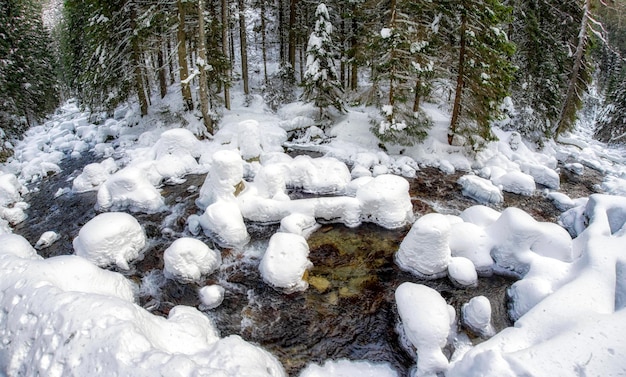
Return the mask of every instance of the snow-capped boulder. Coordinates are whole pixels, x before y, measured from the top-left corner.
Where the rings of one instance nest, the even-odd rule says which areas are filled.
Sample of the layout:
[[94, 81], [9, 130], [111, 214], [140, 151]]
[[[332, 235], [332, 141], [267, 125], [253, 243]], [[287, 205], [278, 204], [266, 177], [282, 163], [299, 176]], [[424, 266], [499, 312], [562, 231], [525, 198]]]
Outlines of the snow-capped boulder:
[[119, 210], [128, 209], [135, 212], [142, 212], [151, 213], [158, 212], [164, 209], [164, 202], [160, 193], [154, 186], [146, 170], [133, 166], [129, 166], [110, 176], [100, 187], [97, 194], [97, 208], [101, 210]]
[[73, 190], [80, 193], [84, 192], [97, 190], [110, 176], [113, 173], [117, 170], [117, 165], [111, 157], [99, 163], [94, 163], [86, 165], [80, 175], [77, 176], [73, 181]]
[[411, 223], [414, 217], [412, 205], [409, 193], [409, 184], [404, 178], [393, 175], [379, 175], [372, 180], [360, 187], [356, 192], [356, 197], [361, 203], [361, 207], [362, 217], [364, 221], [373, 222], [386, 228], [390, 229], [399, 228]]
[[461, 311], [461, 318], [464, 325], [477, 335], [486, 338], [494, 335], [495, 331], [491, 322], [492, 308], [489, 299], [484, 296], [478, 296], [472, 298], [469, 302], [463, 305]]
[[462, 257], [452, 257], [448, 266], [448, 274], [451, 281], [455, 284], [464, 287], [469, 287], [476, 286], [478, 281], [476, 269], [474, 265], [470, 259]]
[[303, 279], [304, 273], [314, 265], [308, 260], [309, 251], [309, 247], [305, 239], [301, 236], [289, 233], [276, 233], [271, 237], [266, 251], [259, 266], [260, 271], [264, 281], [274, 287], [282, 290], [287, 293], [298, 291], [305, 291], [308, 287], [308, 282]]
[[200, 208], [205, 209], [210, 205], [220, 200], [232, 200], [235, 196], [236, 188], [243, 180], [244, 169], [243, 167], [244, 163], [239, 153], [233, 150], [222, 150], [213, 154], [210, 168], [204, 183], [200, 190], [199, 197], [195, 202]]
[[192, 238], [181, 238], [174, 241], [164, 252], [163, 256], [165, 276], [171, 279], [186, 282], [198, 281], [202, 276], [209, 275], [218, 268], [221, 263], [221, 256], [219, 252], [211, 249], [202, 241]]
[[[236, 201], [231, 201], [221, 200], [210, 205], [205, 211], [203, 215], [198, 218], [199, 222], [203, 229], [206, 235], [216, 237], [218, 242], [223, 245], [229, 247], [241, 247], [249, 242], [250, 238], [240, 210]], [[191, 215], [188, 221], [193, 221]]]
[[450, 312], [446, 302], [437, 291], [426, 286], [412, 283], [403, 283], [395, 290], [395, 298], [405, 335], [411, 343], [417, 350], [417, 376], [434, 376], [447, 370], [448, 366], [448, 361], [441, 349], [446, 345], [451, 326]]
[[492, 271], [492, 267], [494, 262], [490, 254], [492, 246], [491, 238], [486, 232], [484, 228], [469, 222], [461, 222], [451, 226], [450, 238], [449, 245], [452, 257], [461, 257], [469, 259], [474, 266], [477, 272], [483, 275], [490, 275]]
[[496, 186], [501, 186], [503, 191], [509, 192], [521, 195], [527, 196], [531, 196], [535, 190], [536, 187], [535, 182], [533, 177], [527, 174], [517, 171], [512, 171], [500, 176], [496, 178], [492, 178], [491, 180]]
[[35, 248], [39, 250], [42, 249], [46, 248], [50, 246], [59, 239], [60, 239], [60, 235], [57, 233], [53, 231], [47, 231], [42, 234], [38, 240], [35, 245]]
[[142, 227], [134, 217], [126, 213], [116, 212], [99, 214], [85, 224], [80, 230], [78, 236], [74, 239], [73, 244], [76, 255], [80, 256], [101, 267], [115, 265], [121, 269], [128, 270], [130, 262], [138, 258], [146, 243], [146, 236]]
[[439, 277], [444, 276], [451, 257], [451, 252], [449, 244], [451, 229], [450, 223], [445, 215], [435, 213], [431, 213], [423, 216], [416, 221], [409, 232], [400, 245], [399, 249], [395, 255], [395, 261], [402, 269], [411, 272], [420, 276], [431, 277]]
[[554, 170], [548, 167], [543, 165], [535, 164], [525, 162], [520, 165], [521, 169], [524, 173], [528, 174], [533, 177], [536, 182], [549, 188], [549, 189], [558, 190], [560, 187], [560, 178], [558, 173]]
[[205, 286], [199, 289], [199, 297], [202, 305], [200, 309], [213, 309], [219, 306], [224, 300], [225, 290], [222, 286], [218, 285], [212, 285], [208, 286]]
[[502, 203], [504, 199], [500, 189], [489, 180], [473, 175], [466, 175], [459, 178], [458, 183], [463, 187], [462, 191], [463, 195], [482, 203], [490, 203], [497, 204]]

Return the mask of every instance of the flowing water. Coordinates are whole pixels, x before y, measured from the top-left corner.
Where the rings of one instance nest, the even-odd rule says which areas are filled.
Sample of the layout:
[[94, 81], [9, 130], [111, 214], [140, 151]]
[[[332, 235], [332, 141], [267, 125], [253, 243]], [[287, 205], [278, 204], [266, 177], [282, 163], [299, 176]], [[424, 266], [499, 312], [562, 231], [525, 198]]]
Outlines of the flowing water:
[[[366, 224], [354, 229], [334, 224], [324, 225], [309, 238], [310, 258], [314, 265], [307, 277], [311, 287], [306, 291], [287, 295], [273, 289], [264, 283], [258, 271], [258, 264], [270, 236], [277, 230], [277, 226], [248, 224], [253, 240], [243, 251], [219, 248], [208, 238], [202, 235], [196, 237], [222, 252], [223, 263], [221, 269], [198, 284], [182, 284], [163, 278], [163, 251], [177, 238], [189, 235], [184, 226], [188, 215], [199, 212], [194, 202], [205, 177], [201, 175], [189, 175], [183, 184], [162, 187], [162, 194], [170, 210], [154, 214], [133, 214], [145, 229], [149, 242], [142, 259], [134, 263], [130, 271], [120, 271], [140, 286], [139, 304], [155, 314], [165, 316], [173, 306], [181, 304], [200, 307], [197, 291], [203, 285], [220, 284], [226, 289], [225, 300], [218, 308], [204, 311], [214, 320], [222, 335], [239, 334], [245, 339], [260, 344], [278, 357], [289, 374], [295, 376], [308, 363], [341, 358], [387, 362], [404, 377], [415, 363], [412, 354], [402, 347], [396, 329], [398, 317], [394, 302], [394, 289], [403, 282], [408, 281], [425, 284], [434, 288], [459, 312], [461, 306], [477, 295], [485, 295], [492, 303], [494, 327], [499, 330], [511, 325], [507, 312], [507, 289], [515, 279], [509, 277], [495, 276], [479, 279], [478, 287], [461, 289], [452, 285], [448, 279], [424, 281], [398, 269], [393, 260], [393, 255], [409, 229], [387, 230], [372, 224]], [[27, 211], [29, 218], [13, 230], [35, 244], [42, 232], [53, 230], [60, 234], [61, 239], [40, 253], [45, 257], [73, 253], [72, 241], [82, 226], [95, 215], [96, 192], [78, 194], [70, 192], [71, 181], [85, 164], [93, 161], [92, 155], [79, 159], [68, 159], [61, 165], [63, 172], [45, 179], [23, 199], [32, 205]], [[455, 214], [477, 203], [462, 196], [460, 186], [456, 183], [461, 174], [445, 175], [435, 169], [424, 168], [411, 183], [410, 192], [416, 216], [432, 212]], [[555, 221], [559, 213], [549, 200], [540, 194], [529, 197], [505, 194], [505, 206], [514, 205], [527, 211], [539, 221]], [[570, 189], [587, 196], [595, 186], [586, 184], [584, 177], [563, 177]], [[474, 342], [481, 342], [479, 338], [472, 337]]]

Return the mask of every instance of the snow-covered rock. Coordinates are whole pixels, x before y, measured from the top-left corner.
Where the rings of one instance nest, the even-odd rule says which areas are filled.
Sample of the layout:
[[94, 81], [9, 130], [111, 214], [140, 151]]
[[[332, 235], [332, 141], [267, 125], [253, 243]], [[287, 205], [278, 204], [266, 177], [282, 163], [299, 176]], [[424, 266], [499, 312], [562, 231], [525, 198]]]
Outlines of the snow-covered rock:
[[113, 158], [108, 158], [99, 163], [94, 163], [86, 165], [80, 175], [79, 175], [73, 180], [72, 187], [73, 191], [81, 193], [84, 192], [97, 190], [118, 168]]
[[414, 218], [412, 205], [409, 193], [409, 185], [405, 178], [392, 175], [380, 175], [357, 189], [356, 193], [356, 197], [361, 203], [363, 221], [373, 222], [389, 229], [399, 228], [411, 223]]
[[223, 302], [225, 294], [225, 290], [222, 286], [218, 285], [211, 285], [200, 288], [198, 293], [202, 305], [200, 309], [213, 309], [219, 306]]
[[287, 293], [306, 290], [308, 287], [308, 282], [303, 279], [304, 273], [314, 265], [308, 260], [309, 251], [309, 247], [304, 237], [296, 234], [286, 233], [276, 233], [270, 239], [269, 244], [259, 266], [260, 271], [264, 281], [274, 287], [282, 290]]
[[450, 329], [451, 320], [448, 305], [438, 292], [426, 286], [412, 283], [403, 283], [395, 290], [395, 298], [405, 335], [417, 350], [417, 376], [435, 376], [439, 373], [445, 373], [448, 367], [448, 360], [441, 350], [446, 344]]
[[477, 273], [476, 268], [470, 259], [463, 257], [452, 257], [448, 266], [448, 274], [451, 281], [456, 284], [460, 286], [465, 287], [476, 286], [478, 281]]
[[533, 177], [536, 182], [549, 188], [550, 189], [558, 190], [560, 187], [560, 178], [558, 173], [554, 170], [546, 166], [542, 165], [534, 164], [526, 162], [521, 164], [521, 168], [524, 173], [528, 174]]
[[327, 360], [322, 365], [312, 364], [308, 364], [306, 368], [299, 374], [299, 377], [348, 377], [352, 376], [367, 377], [398, 377], [397, 373], [392, 367], [387, 364], [375, 363], [364, 361], [355, 361], [344, 359], [339, 360]]
[[451, 231], [450, 223], [445, 215], [435, 213], [431, 213], [423, 216], [416, 221], [409, 232], [400, 245], [399, 249], [395, 255], [395, 260], [399, 267], [420, 276], [431, 277], [439, 277], [444, 276], [451, 258], [451, 251], [449, 246], [449, 242]]
[[449, 245], [452, 257], [462, 257], [470, 260], [479, 274], [484, 275], [489, 275], [491, 274], [494, 261], [491, 256], [492, 240], [490, 236], [486, 233], [485, 229], [471, 222], [462, 222], [451, 226]]
[[461, 317], [463, 324], [467, 327], [474, 333], [482, 337], [490, 337], [494, 335], [495, 331], [491, 322], [492, 309], [489, 299], [484, 296], [478, 296], [472, 298], [469, 302], [463, 305], [461, 311]]
[[315, 230], [319, 229], [320, 225], [316, 221], [314, 217], [296, 213], [294, 213], [283, 218], [280, 222], [280, 232], [291, 233], [303, 236], [306, 240]]
[[146, 243], [146, 236], [142, 227], [134, 217], [126, 213], [116, 212], [99, 214], [85, 224], [80, 230], [78, 236], [74, 239], [73, 244], [76, 255], [80, 256], [101, 267], [115, 265], [121, 269], [128, 270], [130, 262], [138, 258]]
[[[241, 247], [249, 242], [250, 238], [246, 226], [237, 202], [232, 201], [220, 200], [210, 205], [205, 211], [203, 215], [198, 218], [199, 223], [202, 227], [206, 235], [216, 237], [217, 242], [228, 247]], [[191, 222], [197, 217], [191, 217], [187, 220]]]
[[164, 201], [159, 191], [154, 187], [153, 183], [150, 179], [149, 173], [139, 167], [129, 166], [117, 172], [109, 177], [100, 187], [97, 194], [97, 208], [103, 210], [119, 210], [128, 209], [135, 212], [142, 212], [151, 213], [158, 212], [164, 209]]
[[165, 276], [171, 279], [187, 282], [199, 281], [202, 276], [209, 275], [218, 268], [221, 263], [221, 256], [219, 252], [211, 249], [202, 241], [192, 238], [181, 238], [174, 241], [164, 252], [163, 256]]
[[535, 190], [536, 187], [534, 178], [527, 174], [517, 171], [513, 171], [497, 177], [490, 180], [497, 186], [501, 186], [503, 191], [514, 193], [527, 196], [531, 196]]
[[243, 181], [243, 161], [239, 153], [233, 150], [222, 150], [213, 154], [211, 166], [204, 183], [200, 190], [199, 197], [195, 202], [200, 208], [205, 209], [210, 205], [220, 200], [230, 200], [234, 198], [237, 186]]
[[42, 234], [38, 240], [35, 245], [35, 248], [39, 250], [50, 246], [59, 239], [60, 239], [60, 235], [57, 233], [53, 231], [47, 231]]
[[466, 175], [459, 178], [458, 182], [462, 187], [462, 194], [476, 200], [481, 203], [490, 203], [497, 204], [502, 203], [504, 199], [500, 189], [489, 180], [473, 175]]

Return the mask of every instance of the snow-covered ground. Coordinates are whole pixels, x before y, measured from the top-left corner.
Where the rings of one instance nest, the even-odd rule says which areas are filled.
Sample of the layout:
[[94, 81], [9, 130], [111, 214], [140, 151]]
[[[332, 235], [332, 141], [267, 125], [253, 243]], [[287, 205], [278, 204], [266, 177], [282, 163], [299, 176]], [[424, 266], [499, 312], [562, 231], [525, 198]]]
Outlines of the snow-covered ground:
[[[489, 302], [482, 296], [469, 301], [458, 319], [438, 292], [416, 283], [405, 283], [394, 292], [400, 319], [398, 329], [401, 345], [416, 352], [416, 376], [461, 376], [592, 375], [607, 376], [626, 375], [626, 165], [626, 153], [592, 141], [586, 125], [538, 152], [515, 133], [495, 130], [499, 140], [475, 155], [446, 144], [447, 113], [431, 103], [423, 106], [435, 123], [427, 141], [414, 147], [387, 146], [384, 152], [369, 130], [369, 108], [354, 108], [325, 133], [313, 125], [317, 109], [299, 102], [285, 106], [276, 115], [266, 111], [258, 96], [248, 106], [237, 96], [233, 110], [226, 112], [213, 139], [197, 139], [200, 122], [192, 115], [179, 116], [177, 102], [167, 99], [163, 104], [170, 116], [155, 112], [140, 120], [132, 108], [118, 109], [112, 118], [103, 117], [96, 125], [72, 103], [67, 103], [51, 121], [30, 130], [15, 148], [15, 156], [0, 170], [0, 376], [168, 375], [280, 376], [286, 374], [276, 357], [236, 336], [220, 337], [219, 330], [199, 309], [183, 306], [174, 307], [167, 319], [152, 315], [137, 304], [137, 286], [120, 274], [104, 269], [113, 265], [126, 270], [141, 254], [146, 236], [131, 214], [166, 210], [159, 188], [165, 182], [177, 184], [189, 173], [208, 173], [197, 201], [200, 213], [186, 219], [190, 234], [205, 233], [223, 246], [240, 249], [251, 240], [244, 221], [282, 224], [279, 232], [273, 236], [259, 266], [264, 282], [286, 293], [307, 289], [306, 272], [311, 266], [306, 238], [318, 226], [317, 221], [342, 223], [352, 227], [368, 221], [390, 229], [413, 225], [394, 258], [397, 264], [420, 279], [448, 276], [458, 286], [474, 286], [478, 275], [505, 273], [521, 277], [511, 288], [513, 326], [493, 335]], [[11, 234], [11, 225], [24, 220], [28, 206], [22, 199], [28, 185], [60, 170], [59, 164], [66, 154], [74, 158], [89, 150], [101, 160], [85, 167], [66, 190], [97, 191], [97, 208], [103, 212], [83, 227], [74, 242], [75, 255], [42, 259], [23, 237]], [[462, 193], [478, 201], [457, 216], [433, 214], [414, 219], [406, 178], [418, 177], [422, 166], [435, 166], [445, 173], [461, 171]], [[193, 238], [176, 240], [165, 253], [165, 277], [192, 282], [214, 271], [221, 264], [220, 254]], [[564, 212], [560, 225], [538, 222], [523, 211], [512, 207], [500, 212], [480, 204], [503, 202], [502, 190], [524, 195], [536, 194], [536, 183]], [[392, 376], [398, 374], [388, 366], [367, 361], [329, 360], [320, 365], [309, 365], [300, 376]], [[559, 166], [579, 174], [590, 167], [606, 175], [600, 193], [587, 198], [570, 198], [559, 192]], [[219, 285], [201, 288], [202, 310], [220, 305], [225, 290]], [[321, 152], [325, 157], [291, 156], [284, 153], [284, 145]], [[488, 339], [475, 346], [461, 330], [459, 323]], [[289, 199], [288, 188], [321, 195], [311, 199]], [[309, 125], [299, 140], [287, 141], [291, 130]], [[40, 247], [55, 241], [55, 234], [43, 235]]]

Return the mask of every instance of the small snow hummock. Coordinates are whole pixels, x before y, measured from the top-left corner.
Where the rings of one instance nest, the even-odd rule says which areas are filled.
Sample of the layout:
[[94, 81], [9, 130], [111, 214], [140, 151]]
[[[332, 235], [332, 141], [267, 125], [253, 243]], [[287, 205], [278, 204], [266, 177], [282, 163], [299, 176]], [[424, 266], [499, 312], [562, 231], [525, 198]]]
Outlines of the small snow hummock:
[[476, 268], [470, 259], [462, 257], [452, 257], [448, 266], [448, 272], [450, 280], [454, 283], [458, 285], [463, 287], [467, 287], [476, 286], [478, 281], [477, 273]]
[[413, 219], [413, 209], [409, 193], [409, 184], [407, 180], [399, 176], [385, 174], [376, 176], [374, 179], [357, 189], [356, 198], [361, 202], [362, 212], [361, 218], [365, 221], [373, 222], [389, 229], [398, 228], [411, 223]]
[[297, 234], [303, 236], [305, 239], [318, 229], [319, 229], [320, 225], [316, 221], [314, 217], [296, 213], [287, 216], [283, 218], [280, 222], [280, 230], [281, 232]]
[[73, 241], [73, 245], [76, 255], [80, 256], [101, 267], [115, 265], [121, 269], [128, 270], [130, 262], [138, 258], [146, 243], [146, 236], [142, 227], [134, 217], [126, 213], [111, 212], [101, 214], [92, 219], [81, 228], [78, 235]]
[[417, 376], [434, 376], [447, 370], [449, 365], [448, 360], [441, 350], [446, 345], [448, 336], [451, 330], [452, 319], [448, 305], [441, 295], [433, 289], [422, 285], [407, 282], [400, 285], [395, 292], [395, 298], [404, 333], [413, 346], [417, 349]]
[[497, 186], [501, 186], [503, 191], [509, 192], [521, 195], [527, 196], [531, 196], [535, 190], [536, 187], [534, 178], [527, 174], [517, 171], [513, 171], [491, 179], [492, 182]]
[[199, 296], [201, 304], [200, 309], [204, 310], [208, 310], [213, 309], [219, 306], [224, 300], [225, 290], [222, 286], [218, 285], [212, 285], [208, 286], [205, 286], [199, 289]]
[[492, 311], [489, 299], [484, 296], [478, 296], [472, 298], [470, 301], [462, 306], [461, 315], [463, 324], [471, 331], [477, 335], [486, 338], [494, 335], [495, 331], [491, 323], [491, 319]]
[[164, 209], [164, 202], [162, 196], [154, 186], [145, 170], [138, 167], [129, 166], [112, 175], [100, 187], [97, 194], [97, 208], [101, 210], [119, 210], [128, 209], [135, 212], [155, 213]]
[[36, 243], [34, 248], [38, 250], [46, 248], [50, 246], [59, 239], [60, 239], [60, 235], [57, 233], [53, 231], [47, 231], [42, 234], [37, 242]]
[[97, 190], [118, 168], [113, 158], [109, 158], [99, 163], [93, 163], [86, 165], [83, 169], [82, 173], [73, 180], [72, 187], [74, 191], [79, 193]]
[[446, 270], [451, 258], [451, 252], [449, 244], [451, 226], [448, 218], [444, 215], [435, 213], [431, 213], [423, 216], [416, 221], [409, 232], [400, 245], [399, 249], [395, 255], [395, 260], [401, 269], [411, 272], [419, 276], [434, 278], [445, 276]]
[[193, 215], [188, 218], [190, 225], [190, 229], [194, 227], [190, 224], [197, 221], [202, 227], [206, 236], [215, 237], [217, 242], [224, 246], [240, 248], [249, 242], [250, 238], [240, 210], [237, 202], [228, 200], [220, 200], [210, 205], [201, 216]]
[[270, 239], [269, 244], [260, 264], [259, 268], [264, 281], [274, 287], [282, 290], [286, 293], [290, 293], [298, 291], [305, 291], [308, 287], [308, 282], [303, 280], [304, 273], [314, 265], [308, 260], [309, 251], [309, 247], [304, 237], [295, 234], [287, 233], [276, 233]]
[[490, 203], [497, 204], [502, 203], [504, 199], [500, 189], [489, 180], [473, 175], [466, 175], [459, 178], [458, 183], [463, 187], [462, 191], [463, 195], [474, 199], [481, 203]]
[[[484, 228], [469, 221], [475, 221], [479, 224], [483, 222], [476, 216], [472, 219], [466, 216], [466, 222], [457, 223], [452, 225], [449, 245], [452, 257], [463, 257], [470, 260], [478, 273], [482, 276], [490, 276], [493, 271], [493, 266], [494, 262], [490, 254], [492, 246], [492, 239], [486, 232]], [[497, 212], [487, 207], [483, 207], [492, 211]]]
[[163, 255], [164, 267], [164, 273], [166, 277], [183, 282], [191, 282], [198, 281], [202, 276], [210, 274], [218, 268], [221, 263], [221, 257], [220, 253], [211, 249], [202, 241], [192, 238], [181, 238], [174, 241], [165, 251]]

